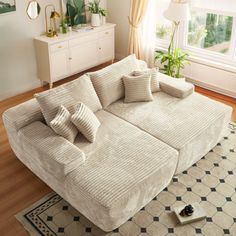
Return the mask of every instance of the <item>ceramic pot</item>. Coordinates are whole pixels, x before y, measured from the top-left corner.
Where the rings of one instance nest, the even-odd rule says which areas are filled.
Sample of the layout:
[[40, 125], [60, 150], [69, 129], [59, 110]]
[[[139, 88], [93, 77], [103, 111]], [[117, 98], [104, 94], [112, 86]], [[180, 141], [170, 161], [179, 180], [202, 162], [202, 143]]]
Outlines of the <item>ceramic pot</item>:
[[98, 14], [92, 14], [91, 17], [91, 26], [96, 27], [100, 26], [101, 24], [100, 15]]
[[106, 24], [106, 17], [105, 16], [101, 16], [101, 23], [102, 25]]

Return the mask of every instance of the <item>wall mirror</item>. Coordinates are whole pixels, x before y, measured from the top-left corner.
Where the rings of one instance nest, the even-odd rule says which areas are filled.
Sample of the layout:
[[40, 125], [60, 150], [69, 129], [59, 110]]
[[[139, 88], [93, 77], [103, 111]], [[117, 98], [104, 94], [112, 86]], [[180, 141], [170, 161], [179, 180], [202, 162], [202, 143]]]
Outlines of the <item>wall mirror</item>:
[[40, 7], [39, 3], [37, 1], [33, 0], [34, 1], [29, 2], [27, 9], [27, 15], [28, 15], [30, 19], [34, 20], [35, 19], [39, 16], [41, 8]]

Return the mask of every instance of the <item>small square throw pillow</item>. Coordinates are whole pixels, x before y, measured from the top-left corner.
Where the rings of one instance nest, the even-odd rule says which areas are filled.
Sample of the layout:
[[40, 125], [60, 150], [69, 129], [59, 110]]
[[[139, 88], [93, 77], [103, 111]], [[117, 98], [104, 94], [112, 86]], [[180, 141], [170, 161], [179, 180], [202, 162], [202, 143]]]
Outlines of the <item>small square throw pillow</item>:
[[71, 120], [77, 128], [85, 137], [88, 141], [93, 142], [95, 141], [97, 132], [100, 125], [100, 122], [93, 112], [84, 104], [83, 103], [79, 103], [74, 114], [71, 116]]
[[146, 74], [151, 75], [151, 90], [154, 94], [154, 92], [158, 92], [161, 91], [159, 82], [158, 77], [158, 69], [156, 68], [151, 68], [153, 69], [149, 69], [141, 71], [135, 71], [130, 75], [135, 76], [139, 76], [144, 75]]
[[77, 135], [78, 131], [74, 124], [71, 121], [71, 115], [69, 111], [62, 105], [59, 108], [58, 112], [55, 117], [50, 123], [51, 128], [59, 135], [63, 137], [69, 141], [73, 143]]
[[151, 101], [154, 99], [153, 98], [150, 85], [151, 76], [146, 74], [147, 75], [133, 76], [123, 76], [123, 80], [125, 88], [125, 97], [124, 101], [125, 103], [138, 102], [144, 102]]

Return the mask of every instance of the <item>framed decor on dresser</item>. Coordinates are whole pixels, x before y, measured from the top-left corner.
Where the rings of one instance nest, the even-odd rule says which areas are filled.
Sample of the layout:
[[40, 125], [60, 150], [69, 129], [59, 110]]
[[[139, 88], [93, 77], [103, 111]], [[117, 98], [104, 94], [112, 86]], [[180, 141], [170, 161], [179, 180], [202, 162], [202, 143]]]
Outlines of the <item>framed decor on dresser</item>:
[[0, 14], [8, 13], [16, 11], [16, 4], [15, 0], [1, 0], [0, 3]]
[[45, 35], [37, 37], [34, 40], [36, 52], [37, 64], [38, 78], [43, 82], [49, 83], [49, 87], [52, 88], [54, 82], [83, 71], [103, 63], [114, 60], [114, 33], [115, 25], [108, 23], [107, 24], [94, 28], [91, 27], [77, 32], [71, 32], [67, 34], [61, 34], [57, 37], [49, 38]]
[[72, 26], [76, 25], [85, 24], [87, 23], [86, 14], [86, 8], [85, 10], [86, 5], [85, 0], [61, 0], [62, 4], [62, 11], [63, 15], [65, 15], [67, 19], [69, 24]]

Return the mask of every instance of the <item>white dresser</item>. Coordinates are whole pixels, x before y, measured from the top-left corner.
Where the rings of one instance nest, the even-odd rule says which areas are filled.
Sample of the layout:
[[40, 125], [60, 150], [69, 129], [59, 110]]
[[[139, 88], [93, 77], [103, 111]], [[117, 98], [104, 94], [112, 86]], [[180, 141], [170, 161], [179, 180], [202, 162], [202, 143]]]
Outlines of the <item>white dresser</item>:
[[114, 31], [115, 25], [108, 23], [102, 26], [89, 30], [79, 32], [72, 32], [64, 35], [62, 34], [55, 38], [49, 38], [45, 36], [39, 36], [34, 39], [36, 52], [38, 77], [41, 81], [48, 82], [51, 89], [54, 82], [69, 76], [80, 72], [113, 59], [114, 61]]

